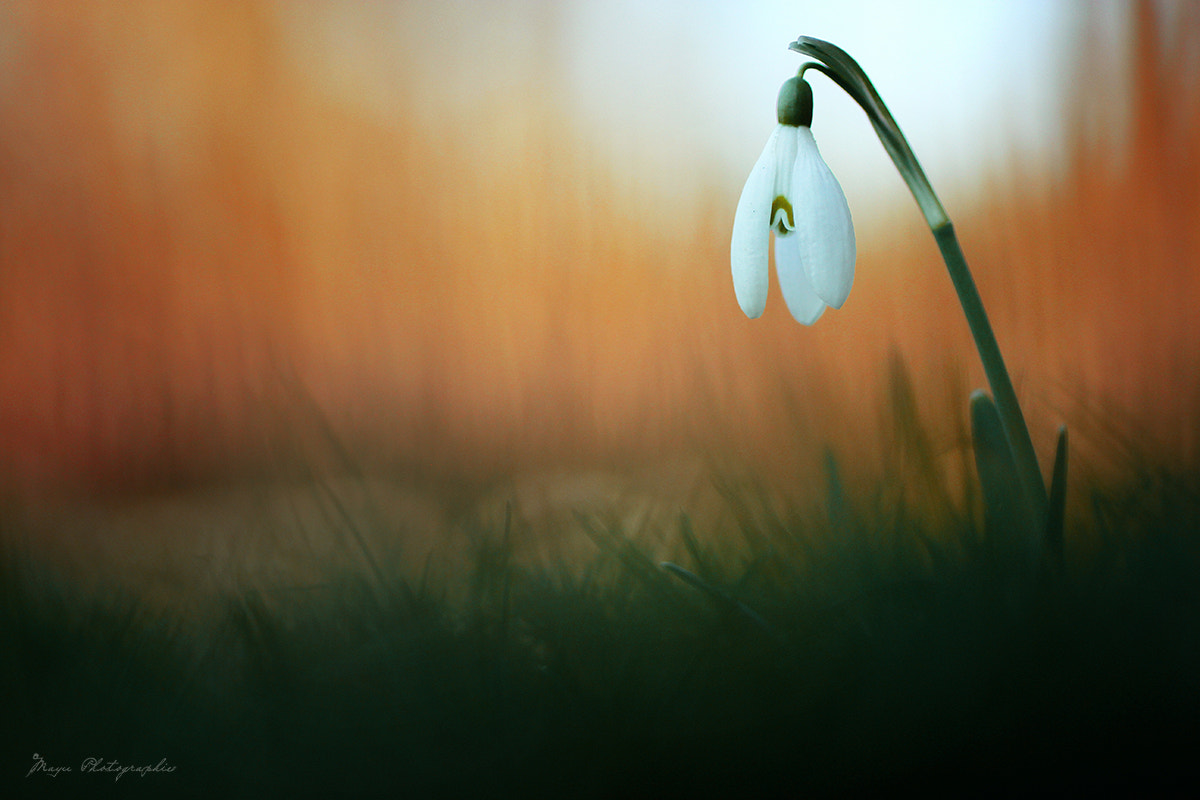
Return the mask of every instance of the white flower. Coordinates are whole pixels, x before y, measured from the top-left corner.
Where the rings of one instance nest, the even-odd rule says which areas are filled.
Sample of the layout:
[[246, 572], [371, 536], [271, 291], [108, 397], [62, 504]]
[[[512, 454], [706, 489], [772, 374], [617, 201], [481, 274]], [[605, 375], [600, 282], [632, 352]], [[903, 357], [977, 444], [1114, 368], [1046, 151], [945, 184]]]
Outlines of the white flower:
[[786, 304], [794, 318], [807, 326], [815, 322], [827, 307], [840, 308], [848, 296], [853, 281], [856, 250], [852, 219], [844, 193], [820, 154], [811, 131], [811, 90], [801, 78], [792, 78], [781, 89], [777, 125], [746, 182], [737, 207], [731, 241], [731, 263], [736, 298], [747, 317], [756, 318], [765, 310], [769, 279], [768, 256], [771, 231], [775, 231], [775, 256], [777, 273]]

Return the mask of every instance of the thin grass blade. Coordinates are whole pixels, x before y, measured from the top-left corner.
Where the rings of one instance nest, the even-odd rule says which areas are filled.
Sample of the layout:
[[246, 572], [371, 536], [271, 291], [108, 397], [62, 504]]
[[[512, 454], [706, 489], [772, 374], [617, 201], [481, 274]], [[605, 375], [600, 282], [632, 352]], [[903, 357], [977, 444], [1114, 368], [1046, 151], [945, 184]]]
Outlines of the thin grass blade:
[[1066, 426], [1061, 426], [1058, 433], [1055, 459], [1050, 490], [1045, 539], [1047, 548], [1055, 568], [1061, 572], [1065, 567], [1064, 542], [1064, 527], [1068, 457], [1068, 436]]

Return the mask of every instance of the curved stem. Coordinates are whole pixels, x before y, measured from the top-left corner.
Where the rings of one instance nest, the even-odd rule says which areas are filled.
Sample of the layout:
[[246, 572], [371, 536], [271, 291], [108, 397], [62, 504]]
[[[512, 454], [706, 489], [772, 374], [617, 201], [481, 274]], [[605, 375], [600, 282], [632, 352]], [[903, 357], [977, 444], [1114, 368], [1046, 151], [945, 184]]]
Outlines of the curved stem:
[[1047, 491], [1027, 427], [991, 326], [950, 220], [902, 132], [876, 90], [858, 63], [840, 48], [828, 42], [810, 37], [801, 37], [788, 48], [820, 61], [800, 67], [817, 69], [832, 79], [862, 107], [885, 148], [916, 200], [936, 240], [956, 291], [980, 356], [1006, 436], [1014, 458], [1021, 485], [1040, 525], [1045, 525], [1048, 508]]
[[995, 336], [951, 223], [947, 221], [942, 225], [932, 230], [964, 312], [992, 392], [993, 398], [1014, 458], [1021, 484], [1038, 520], [1045, 520], [1048, 507], [1047, 493], [1030, 435]]

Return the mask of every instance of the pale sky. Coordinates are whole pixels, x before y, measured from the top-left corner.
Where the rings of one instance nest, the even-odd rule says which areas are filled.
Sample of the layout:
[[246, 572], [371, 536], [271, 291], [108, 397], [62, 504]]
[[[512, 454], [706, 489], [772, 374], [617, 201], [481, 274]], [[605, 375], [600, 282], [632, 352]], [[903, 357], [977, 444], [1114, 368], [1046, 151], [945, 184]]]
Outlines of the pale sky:
[[[760, 0], [754, 3], [611, 0], [574, 4], [570, 71], [583, 113], [612, 140], [619, 157], [659, 159], [667, 170], [686, 177], [698, 159], [727, 165], [733, 172], [749, 171], [773, 125], [777, 89], [804, 61], [786, 46], [801, 33], [832, 41], [854, 56], [870, 76], [940, 191], [948, 191], [961, 175], [1006, 161], [1008, 149], [1043, 152], [1056, 144], [1060, 120], [1056, 107], [1066, 82], [1074, 4], [1060, 0], [921, 0], [917, 2]], [[826, 158], [840, 178], [853, 205], [866, 206], [874, 196], [889, 204], [906, 193], [860, 109], [824, 76], [811, 75], [815, 96], [814, 134]]]
[[[979, 174], [1003, 166], [1014, 151], [1047, 157], [1058, 145], [1061, 117], [1057, 108], [1068, 82], [1082, 0], [760, 0], [749, 2], [726, 0], [445, 0], [430, 2], [337, 5], [304, 12], [336, 59], [335, 74], [325, 76], [335, 92], [361, 95], [384, 115], [397, 108], [428, 110], [430, 125], [441, 125], [444, 107], [468, 114], [482, 93], [526, 92], [534, 74], [563, 113], [574, 115], [587, 145], [622, 180], [642, 181], [644, 190], [674, 195], [715, 188], [735, 194], [772, 130], [777, 89], [803, 61], [786, 46], [801, 33], [831, 40], [855, 57], [873, 80], [945, 201], [969, 190]], [[813, 129], [822, 152], [842, 182], [855, 215], [911, 201], [860, 109], [824, 76], [812, 74], [816, 106]]]

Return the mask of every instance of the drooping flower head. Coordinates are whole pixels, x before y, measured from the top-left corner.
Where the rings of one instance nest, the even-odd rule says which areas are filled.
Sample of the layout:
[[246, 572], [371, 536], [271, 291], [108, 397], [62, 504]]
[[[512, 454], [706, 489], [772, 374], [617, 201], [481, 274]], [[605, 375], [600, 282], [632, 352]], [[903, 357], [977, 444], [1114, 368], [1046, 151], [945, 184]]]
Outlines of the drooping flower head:
[[804, 324], [813, 324], [827, 307], [840, 308], [849, 294], [853, 279], [856, 250], [851, 214], [842, 189], [821, 156], [811, 132], [812, 90], [803, 77], [797, 76], [782, 84], [777, 105], [777, 124], [744, 187], [736, 210], [731, 243], [731, 263], [736, 298], [746, 315], [756, 319], [765, 310], [769, 281], [768, 255], [773, 231], [777, 273], [786, 304], [795, 319]]

